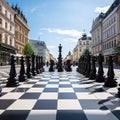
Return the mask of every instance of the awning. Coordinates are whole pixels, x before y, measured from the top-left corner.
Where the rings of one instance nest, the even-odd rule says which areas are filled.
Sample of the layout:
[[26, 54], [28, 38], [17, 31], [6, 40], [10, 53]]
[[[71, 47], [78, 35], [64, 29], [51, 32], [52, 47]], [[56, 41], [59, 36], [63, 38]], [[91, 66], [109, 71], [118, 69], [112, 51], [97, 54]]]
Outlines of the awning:
[[14, 55], [16, 50], [18, 50], [14, 47], [4, 43], [0, 43], [0, 50], [3, 51], [11, 53], [14, 53]]

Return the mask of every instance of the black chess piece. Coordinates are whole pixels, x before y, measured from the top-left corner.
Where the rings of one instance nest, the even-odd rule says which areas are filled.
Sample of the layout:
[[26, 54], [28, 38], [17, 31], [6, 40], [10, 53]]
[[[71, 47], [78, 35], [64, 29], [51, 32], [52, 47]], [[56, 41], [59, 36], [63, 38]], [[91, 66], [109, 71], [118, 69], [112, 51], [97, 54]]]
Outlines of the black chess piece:
[[12, 55], [11, 58], [10, 63], [11, 61], [11, 66], [9, 76], [8, 81], [6, 85], [6, 87], [15, 87], [19, 85], [19, 82], [17, 78], [15, 77], [17, 76], [16, 71], [15, 64], [16, 60], [14, 55]]
[[52, 60], [50, 60], [50, 65], [49, 72], [54, 72], [54, 61]]
[[115, 76], [113, 66], [113, 61], [112, 56], [109, 56], [109, 59], [108, 63], [109, 61], [108, 66], [107, 78], [105, 80], [104, 86], [107, 87], [116, 87], [117, 86], [117, 82], [115, 81], [114, 76]]
[[44, 67], [43, 58], [41, 55], [40, 57], [40, 71], [43, 72], [44, 72], [44, 68], [43, 65]]
[[61, 55], [62, 50], [61, 52], [62, 48], [61, 44], [58, 46], [59, 50], [58, 63], [57, 67], [58, 71], [58, 72], [62, 72], [63, 71], [62, 60], [62, 53]]
[[27, 80], [27, 77], [25, 73], [25, 68], [24, 63], [25, 61], [23, 56], [22, 55], [20, 62], [21, 66], [20, 71], [20, 75], [18, 77], [19, 82], [23, 82]]
[[31, 57], [32, 57], [32, 70], [31, 71], [33, 76], [36, 76], [37, 72], [36, 74], [35, 62], [35, 55], [33, 53]]
[[90, 74], [89, 79], [93, 80], [96, 79], [96, 65], [95, 67], [96, 58], [97, 57], [93, 56], [91, 58], [91, 70]]
[[86, 62], [87, 68], [86, 67], [85, 77], [87, 77], [87, 79], [90, 75], [91, 67], [91, 63], [90, 59], [91, 61], [91, 56], [89, 54], [85, 57], [87, 58]]
[[38, 75], [40, 73], [39, 66], [39, 58], [40, 57], [36, 56], [36, 71]]
[[96, 82], [104, 82], [105, 80], [104, 76], [103, 75], [104, 73], [103, 68], [103, 64], [102, 64], [104, 60], [104, 57], [100, 54], [99, 53], [98, 60], [98, 65], [99, 65], [98, 69], [98, 73], [96, 77]]
[[83, 69], [82, 73], [84, 76], [87, 70], [88, 65], [87, 64], [87, 56], [85, 56], [87, 55], [83, 56], [83, 62], [82, 69]]
[[70, 61], [71, 63], [71, 60], [67, 60], [65, 66], [66, 66], [66, 70], [67, 72], [71, 72], [72, 70], [71, 65]]
[[26, 67], [27, 65], [26, 72], [27, 78], [32, 78], [31, 67], [30, 68], [31, 64], [31, 61], [30, 56], [26, 56]]

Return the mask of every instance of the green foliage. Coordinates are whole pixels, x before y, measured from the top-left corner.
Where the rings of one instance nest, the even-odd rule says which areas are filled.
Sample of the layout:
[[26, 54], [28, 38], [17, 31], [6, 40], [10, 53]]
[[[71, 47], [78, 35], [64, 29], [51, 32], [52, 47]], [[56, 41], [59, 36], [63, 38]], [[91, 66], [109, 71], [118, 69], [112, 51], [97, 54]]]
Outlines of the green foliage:
[[26, 44], [23, 49], [23, 54], [27, 56], [31, 56], [34, 52], [35, 54], [35, 51], [31, 43], [30, 42], [26, 43]]
[[86, 55], [90, 54], [90, 53], [89, 49], [84, 49], [83, 53], [82, 54], [82, 55]]
[[115, 48], [114, 46], [114, 52], [116, 55], [120, 55], [120, 44], [119, 42], [116, 46]]

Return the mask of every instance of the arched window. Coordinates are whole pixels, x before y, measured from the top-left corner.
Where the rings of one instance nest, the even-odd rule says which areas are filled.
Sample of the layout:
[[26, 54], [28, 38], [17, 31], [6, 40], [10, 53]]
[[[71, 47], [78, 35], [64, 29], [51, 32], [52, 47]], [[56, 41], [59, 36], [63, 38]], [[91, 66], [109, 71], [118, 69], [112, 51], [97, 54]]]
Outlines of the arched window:
[[2, 18], [0, 18], [0, 24], [2, 24]]

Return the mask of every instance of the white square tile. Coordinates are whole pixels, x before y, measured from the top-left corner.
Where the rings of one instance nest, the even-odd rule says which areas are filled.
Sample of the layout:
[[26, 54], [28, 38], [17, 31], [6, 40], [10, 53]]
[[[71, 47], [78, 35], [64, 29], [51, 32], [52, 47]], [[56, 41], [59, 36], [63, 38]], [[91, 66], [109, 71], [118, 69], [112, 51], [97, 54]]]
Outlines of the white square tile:
[[26, 120], [56, 120], [56, 116], [57, 112], [56, 110], [32, 110], [29, 114], [29, 115]]
[[58, 88], [59, 85], [57, 84], [48, 84], [47, 83], [46, 88]]
[[2, 88], [2, 92], [10, 92], [16, 88], [17, 87], [14, 87], [10, 88]]
[[24, 84], [18, 87], [19, 88], [30, 88], [34, 85], [32, 84]]
[[0, 110], [0, 116], [2, 113], [6, 110]]
[[76, 95], [78, 99], [97, 99], [94, 95], [89, 93], [83, 92], [84, 93], [76, 92]]
[[99, 99], [108, 99], [109, 97], [113, 97], [110, 93], [104, 92], [97, 92], [93, 94]]
[[81, 110], [82, 109], [81, 105], [80, 105], [78, 100], [68, 100], [64, 99], [66, 100], [58, 100], [58, 110]]
[[42, 93], [39, 98], [40, 99], [58, 99], [58, 93]]
[[49, 82], [44, 82], [40, 81], [36, 83], [34, 84], [47, 84]]
[[62, 82], [59, 82], [59, 84], [72, 84], [70, 82], [66, 81]]
[[17, 100], [11, 105], [6, 109], [8, 110], [32, 110], [33, 107], [37, 100], [26, 100], [20, 99], [18, 100]]
[[59, 88], [59, 92], [74, 92], [73, 88]]
[[50, 79], [49, 82], [59, 82], [59, 79]]
[[86, 115], [88, 120], [118, 120], [112, 113], [111, 111], [107, 110], [100, 110], [97, 109], [93, 110], [84, 110], [84, 111]]
[[19, 92], [21, 93], [16, 92], [18, 93], [14, 92], [11, 92], [13, 93], [8, 93], [1, 97], [0, 98], [1, 99], [19, 99], [24, 93]]
[[36, 92], [40, 93], [43, 92], [44, 88], [30, 88], [27, 92], [33, 93], [33, 92], [37, 93]]

